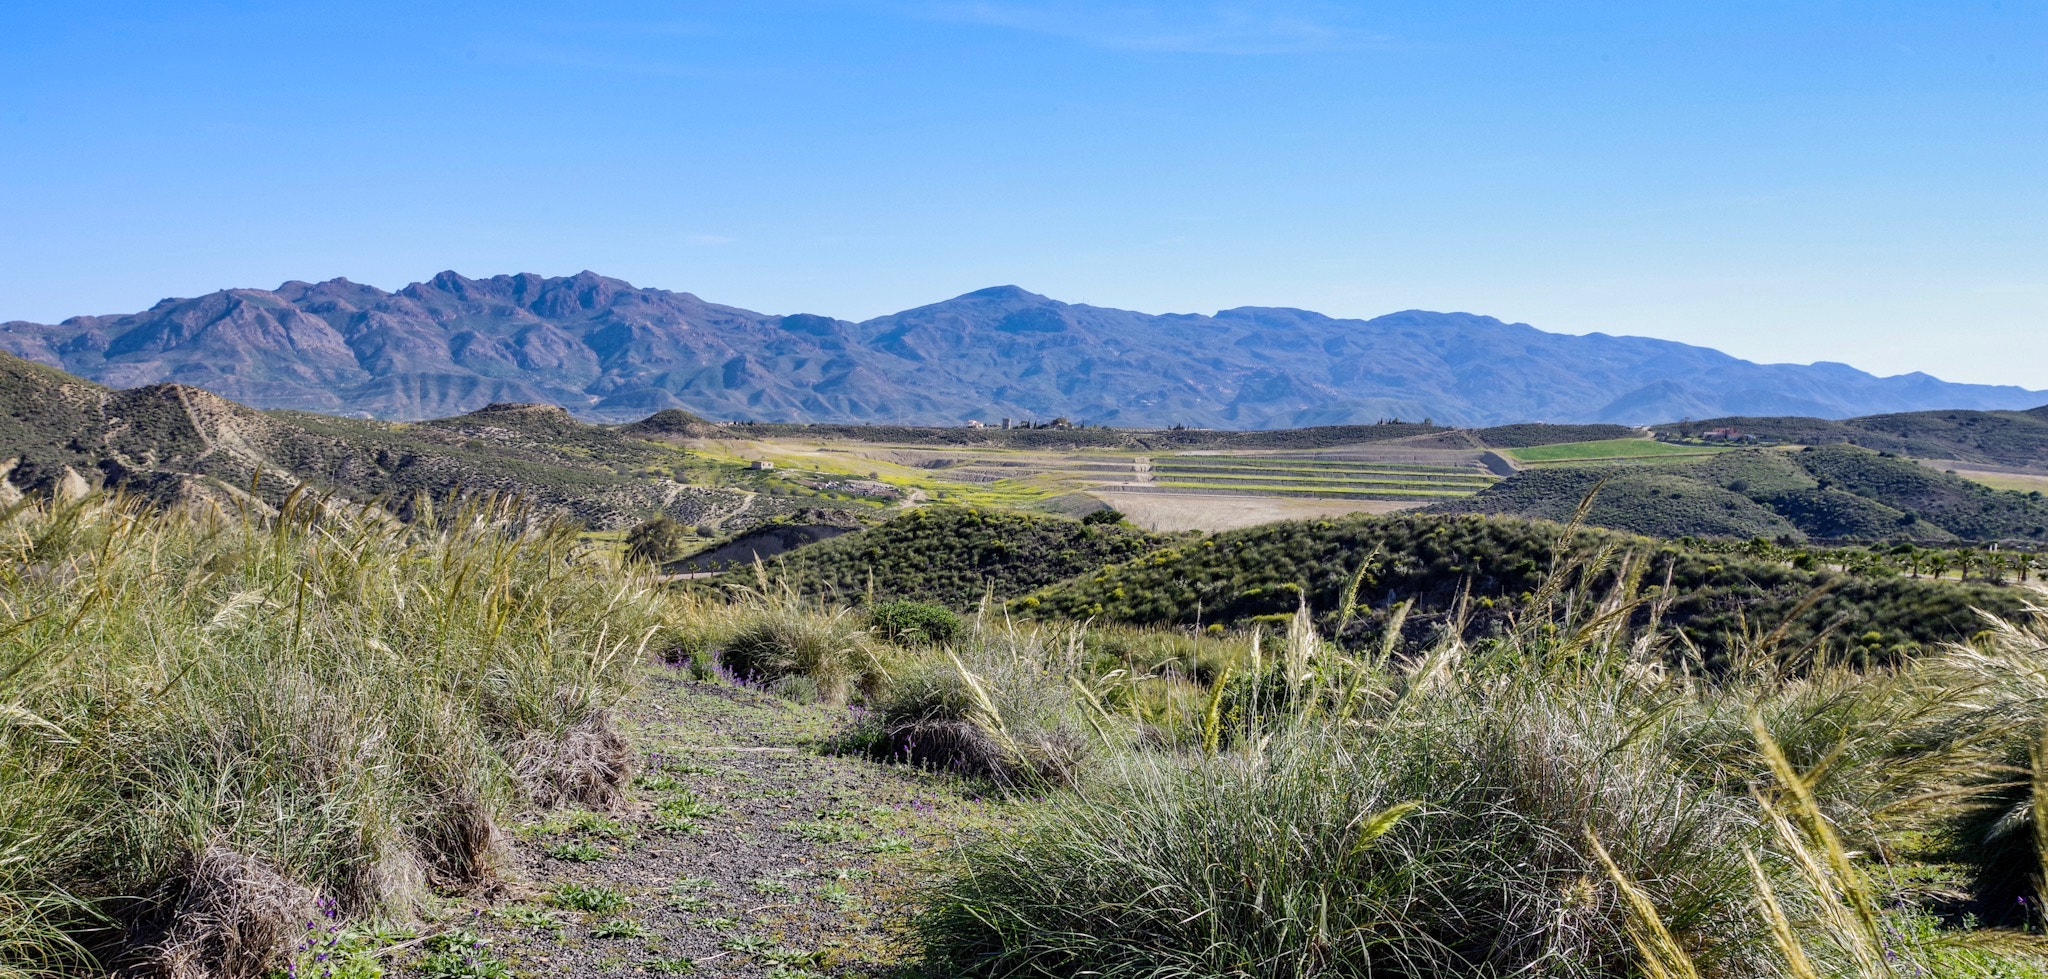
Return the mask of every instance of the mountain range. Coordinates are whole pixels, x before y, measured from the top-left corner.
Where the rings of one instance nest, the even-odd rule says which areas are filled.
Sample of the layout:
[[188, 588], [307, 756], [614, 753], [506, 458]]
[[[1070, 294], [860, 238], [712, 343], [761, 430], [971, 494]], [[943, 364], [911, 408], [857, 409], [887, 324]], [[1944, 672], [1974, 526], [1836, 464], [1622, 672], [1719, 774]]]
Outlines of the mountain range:
[[176, 381], [253, 406], [404, 420], [456, 415], [497, 402], [549, 402], [591, 421], [623, 421], [678, 407], [713, 419], [956, 425], [971, 420], [1071, 418], [1089, 424], [1256, 429], [1363, 423], [1394, 417], [1470, 427], [1533, 421], [1643, 424], [1725, 415], [1841, 417], [1933, 409], [2020, 409], [2048, 403], [2048, 391], [1946, 382], [1921, 373], [1880, 378], [1843, 364], [1763, 365], [1702, 347], [1639, 337], [1555, 334], [1481, 315], [1410, 310], [1366, 320], [1339, 319], [1297, 309], [1244, 307], [1209, 315], [1153, 314], [1064, 303], [1008, 285], [857, 323], [811, 314], [773, 315], [710, 303], [688, 293], [643, 288], [586, 271], [566, 278], [522, 274], [470, 279], [449, 271], [391, 293], [341, 278], [164, 300], [142, 313], [76, 317], [54, 324], [0, 323], [0, 349], [121, 389]]

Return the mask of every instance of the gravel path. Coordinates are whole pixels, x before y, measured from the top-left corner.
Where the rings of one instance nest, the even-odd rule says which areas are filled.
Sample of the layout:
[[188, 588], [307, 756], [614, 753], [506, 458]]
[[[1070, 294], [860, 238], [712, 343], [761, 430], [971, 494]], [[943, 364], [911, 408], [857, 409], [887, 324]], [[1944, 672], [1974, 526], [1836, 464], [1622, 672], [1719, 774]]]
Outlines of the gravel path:
[[500, 961], [517, 977], [673, 975], [776, 977], [897, 975], [909, 953], [905, 936], [911, 891], [963, 830], [988, 823], [995, 806], [958, 781], [908, 768], [822, 753], [823, 742], [847, 719], [844, 712], [660, 671], [625, 708], [629, 736], [643, 755], [627, 811], [608, 815], [562, 811], [518, 829], [516, 898], [461, 908], [453, 918], [483, 940], [474, 957]]

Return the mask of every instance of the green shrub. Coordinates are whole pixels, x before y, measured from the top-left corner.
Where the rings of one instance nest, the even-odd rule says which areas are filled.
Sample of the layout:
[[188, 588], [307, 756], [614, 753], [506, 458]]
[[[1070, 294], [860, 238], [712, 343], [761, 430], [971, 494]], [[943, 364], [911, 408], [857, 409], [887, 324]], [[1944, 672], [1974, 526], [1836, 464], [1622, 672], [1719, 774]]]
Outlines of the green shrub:
[[[871, 692], [884, 674], [881, 655], [867, 629], [847, 610], [827, 612], [806, 610], [786, 603], [755, 609], [719, 651], [721, 665], [742, 681], [769, 686], [800, 678], [813, 686], [803, 691], [831, 703], [844, 703], [853, 691]], [[796, 686], [784, 686], [785, 691], [796, 692]]]
[[869, 621], [886, 639], [903, 644], [941, 644], [951, 641], [960, 630], [961, 620], [957, 614], [943, 606], [910, 600], [877, 603], [868, 610]]
[[1070, 656], [1077, 646], [1052, 630], [976, 624], [945, 656], [926, 656], [898, 671], [875, 697], [865, 730], [853, 732], [856, 745], [873, 756], [988, 779], [1006, 787], [1056, 785], [1072, 782], [1100, 737], [1093, 737], [1070, 680], [1078, 671]]
[[654, 564], [662, 564], [679, 557], [684, 549], [684, 539], [690, 528], [664, 514], [630, 528], [625, 538], [626, 552], [631, 559]]
[[1404, 711], [1352, 728], [1306, 723], [1289, 727], [1261, 748], [1209, 758], [1134, 754], [1006, 833], [971, 848], [960, 872], [939, 886], [917, 927], [943, 968], [956, 975], [1395, 975], [1404, 976], [1633, 976], [1635, 956], [1617, 894], [1587, 846], [1589, 829], [1650, 892], [1693, 957], [1731, 974], [1760, 974], [1752, 959], [1763, 950], [1740, 848], [1757, 839], [1757, 820], [1740, 801], [1676, 780], [1664, 735], [1641, 726], [1641, 706], [1627, 697], [1526, 685], [1485, 695], [1465, 688], [1409, 700]]

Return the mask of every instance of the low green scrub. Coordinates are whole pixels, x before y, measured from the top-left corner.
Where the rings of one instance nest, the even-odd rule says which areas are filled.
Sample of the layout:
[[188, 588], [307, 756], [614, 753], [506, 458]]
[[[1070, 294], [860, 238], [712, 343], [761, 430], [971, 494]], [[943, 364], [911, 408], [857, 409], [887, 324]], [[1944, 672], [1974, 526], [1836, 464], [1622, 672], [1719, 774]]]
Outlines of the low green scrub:
[[1599, 489], [1583, 519], [1594, 525], [1663, 537], [1720, 537], [1884, 541], [2048, 541], [2048, 502], [2023, 493], [1996, 490], [1909, 460], [1845, 444], [1789, 452], [1772, 450], [1725, 451], [1708, 458], [1665, 457], [1658, 466], [1632, 464], [1650, 460], [1624, 460], [1622, 465], [1557, 464], [1518, 473], [1471, 498], [1435, 508], [1441, 512], [1480, 512], [1548, 519], [1568, 519], [1587, 495]]
[[1477, 430], [1471, 433], [1485, 445], [1492, 448], [1522, 448], [1551, 445], [1628, 439], [1637, 435], [1636, 430], [1626, 426], [1605, 424], [1569, 425], [1527, 423], [1498, 426]]
[[[867, 610], [868, 619], [875, 630], [884, 638], [900, 644], [919, 645], [941, 644], [952, 640], [961, 628], [960, 616], [946, 607], [918, 601], [900, 600], [876, 604]], [[1115, 511], [1097, 511], [1111, 513]]]
[[[2027, 592], [1995, 585], [1845, 574], [1737, 554], [1711, 554], [1640, 537], [1582, 528], [1560, 552], [1563, 525], [1479, 516], [1403, 515], [1273, 523], [1185, 542], [1045, 588], [1011, 604], [1013, 609], [1040, 619], [1086, 619], [1134, 625], [1250, 624], [1264, 617], [1290, 615], [1304, 602], [1327, 622], [1348, 621], [1345, 642], [1374, 642], [1394, 606], [1412, 601], [1406, 640], [1424, 643], [1445, 627], [1480, 637], [1504, 625], [1523, 601], [1552, 582], [1570, 591], [1604, 591], [1619, 576], [1637, 575], [1659, 590], [1661, 621], [1678, 629], [1710, 658], [1719, 658], [1754, 637], [1779, 630], [1778, 640], [1797, 648], [1831, 635], [1834, 648], [1852, 647], [1858, 656], [1896, 657], [1974, 635], [1984, 627], [1976, 609], [2008, 614], [2021, 610]], [[1552, 572], [1564, 569], [1571, 578], [1556, 582]], [[1355, 605], [1349, 612], [1341, 607], [1347, 592]]]
[[[878, 526], [797, 549], [765, 562], [767, 578], [805, 598], [821, 598], [845, 603], [913, 600], [971, 609], [990, 593], [1003, 600], [1099, 566], [1141, 555], [1169, 539], [1117, 524], [1090, 524], [1055, 516], [968, 507], [938, 506], [914, 510]], [[729, 593], [755, 588], [761, 583], [750, 568], [711, 579], [712, 585]]]

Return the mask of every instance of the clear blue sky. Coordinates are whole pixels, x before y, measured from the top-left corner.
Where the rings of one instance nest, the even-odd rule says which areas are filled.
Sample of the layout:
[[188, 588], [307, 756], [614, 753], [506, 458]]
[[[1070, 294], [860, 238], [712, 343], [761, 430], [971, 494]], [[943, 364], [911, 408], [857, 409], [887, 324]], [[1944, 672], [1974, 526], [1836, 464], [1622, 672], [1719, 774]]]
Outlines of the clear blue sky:
[[1165, 312], [1261, 303], [1363, 317], [1409, 307], [1480, 311], [1552, 330], [1666, 336], [1765, 361], [1842, 360], [1885, 374], [1922, 368], [1949, 379], [2048, 387], [2048, 3], [2032, 0], [1535, 3], [1069, 2], [1062, 0], [736, 0], [732, 2], [408, 3], [38, 3], [14, 0], [0, 9], [0, 320], [130, 311], [167, 296], [340, 275], [392, 289], [442, 270], [568, 274], [583, 268], [754, 309], [860, 318], [1006, 282], [1073, 301]]

